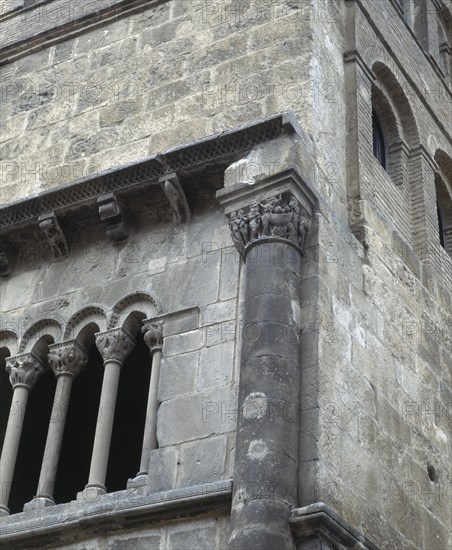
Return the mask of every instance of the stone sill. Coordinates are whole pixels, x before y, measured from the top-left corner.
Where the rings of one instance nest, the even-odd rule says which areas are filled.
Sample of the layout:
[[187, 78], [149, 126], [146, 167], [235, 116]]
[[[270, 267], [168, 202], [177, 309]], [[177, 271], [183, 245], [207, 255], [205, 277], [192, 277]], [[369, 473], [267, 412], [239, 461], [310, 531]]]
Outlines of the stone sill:
[[137, 524], [150, 524], [181, 517], [192, 516], [218, 510], [230, 510], [232, 495], [232, 479], [175, 489], [150, 495], [139, 494], [143, 488], [132, 489], [99, 496], [90, 502], [75, 501], [0, 518], [0, 545], [11, 550], [25, 548], [42, 547], [43, 545], [76, 541], [82, 532], [84, 539], [95, 533], [132, 528]]

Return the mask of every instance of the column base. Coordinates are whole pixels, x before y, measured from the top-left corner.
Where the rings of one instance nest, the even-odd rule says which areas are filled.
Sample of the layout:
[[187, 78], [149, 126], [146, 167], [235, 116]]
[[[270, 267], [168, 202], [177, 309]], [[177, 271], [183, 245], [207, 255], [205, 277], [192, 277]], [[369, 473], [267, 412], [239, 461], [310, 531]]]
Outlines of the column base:
[[23, 510], [26, 511], [36, 509], [40, 509], [56, 505], [55, 501], [50, 497], [45, 497], [37, 496], [33, 498], [33, 500], [25, 504]]
[[10, 511], [8, 507], [6, 506], [0, 505], [0, 517], [8, 516], [10, 515]]
[[97, 498], [107, 493], [105, 486], [100, 484], [90, 484], [85, 487], [85, 489], [77, 494], [77, 501], [89, 501], [91, 502], [97, 500]]
[[141, 487], [147, 485], [148, 478], [148, 474], [146, 471], [145, 473], [139, 472], [136, 477], [132, 479], [128, 479], [126, 488], [128, 489]]

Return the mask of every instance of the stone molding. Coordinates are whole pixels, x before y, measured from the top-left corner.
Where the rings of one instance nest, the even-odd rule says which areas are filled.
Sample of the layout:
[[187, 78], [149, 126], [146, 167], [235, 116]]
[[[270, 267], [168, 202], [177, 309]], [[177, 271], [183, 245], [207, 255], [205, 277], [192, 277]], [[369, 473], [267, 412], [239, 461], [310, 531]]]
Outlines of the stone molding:
[[159, 179], [168, 174], [187, 172], [201, 167], [208, 162], [226, 162], [240, 154], [244, 154], [255, 146], [284, 135], [294, 134], [297, 124], [291, 113], [281, 113], [226, 132], [219, 133], [147, 158], [135, 163], [131, 163], [115, 170], [110, 170], [78, 180], [68, 185], [59, 187], [25, 199], [0, 207], [0, 231], [2, 235], [22, 226], [34, 225], [39, 217], [49, 212], [61, 213], [68, 209], [77, 209], [86, 204], [93, 204], [93, 218], [99, 216], [95, 201], [108, 189], [112, 192], [121, 191], [121, 197], [127, 191], [136, 192], [137, 188], [146, 185], [160, 186]]
[[142, 330], [144, 336], [144, 340], [149, 349], [150, 349], [151, 355], [158, 351], [162, 351], [163, 341], [163, 328], [161, 322], [146, 322], [143, 327]]
[[335, 549], [349, 548], [353, 548], [365, 550], [378, 550], [378, 547], [365, 537], [332, 509], [321, 501], [304, 507], [292, 510], [290, 521], [292, 532], [297, 545], [302, 544], [317, 543], [316, 547], [324, 547], [321, 543], [325, 543]]
[[44, 365], [40, 359], [33, 353], [24, 353], [16, 356], [6, 358], [6, 369], [9, 374], [9, 380], [14, 390], [17, 387], [26, 387], [29, 391], [34, 387], [38, 379], [45, 371]]
[[88, 351], [80, 344], [74, 340], [49, 346], [48, 362], [56, 377], [63, 374], [72, 376], [75, 379], [85, 368], [88, 361]]
[[123, 328], [117, 328], [96, 334], [96, 345], [102, 356], [104, 362], [114, 361], [122, 364], [133, 349], [135, 345], [135, 340], [129, 332]]
[[16, 10], [3, 12], [0, 17], [0, 21], [3, 26], [0, 47], [0, 65], [5, 65], [13, 62], [40, 49], [65, 41], [121, 18], [129, 16], [159, 4], [162, 0], [97, 0], [93, 3], [75, 3], [71, 0], [42, 0], [33, 5]]

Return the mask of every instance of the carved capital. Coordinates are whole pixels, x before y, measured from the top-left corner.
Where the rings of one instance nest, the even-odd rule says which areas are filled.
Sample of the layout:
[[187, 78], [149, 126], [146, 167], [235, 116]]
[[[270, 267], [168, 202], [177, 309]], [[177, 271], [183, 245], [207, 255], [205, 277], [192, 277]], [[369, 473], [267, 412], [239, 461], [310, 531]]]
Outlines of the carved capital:
[[103, 358], [104, 362], [111, 361], [116, 361], [122, 364], [133, 349], [135, 345], [135, 340], [124, 328], [117, 328], [96, 334], [96, 344]]
[[59, 344], [54, 344], [49, 347], [48, 362], [56, 377], [62, 374], [67, 374], [75, 378], [83, 371], [87, 364], [88, 360], [88, 351], [81, 345], [77, 341], [73, 340]]
[[289, 240], [303, 250], [304, 241], [310, 225], [311, 216], [292, 193], [287, 192], [268, 198], [261, 202], [257, 198], [253, 200], [249, 208], [244, 208], [232, 212], [228, 215], [229, 225], [234, 243], [239, 252], [242, 253], [247, 245], [260, 239], [273, 237]]
[[31, 390], [35, 385], [40, 376], [44, 373], [44, 366], [41, 360], [37, 356], [32, 353], [25, 353], [12, 357], [8, 357], [6, 360], [6, 369], [9, 374], [10, 382], [13, 388], [24, 386]]
[[157, 323], [148, 322], [143, 326], [142, 331], [144, 335], [144, 340], [146, 344], [150, 350], [151, 354], [157, 351], [161, 351], [163, 343], [163, 334], [162, 323]]
[[64, 259], [68, 257], [69, 252], [66, 238], [55, 213], [52, 212], [39, 217], [39, 226], [45, 235], [55, 261]]

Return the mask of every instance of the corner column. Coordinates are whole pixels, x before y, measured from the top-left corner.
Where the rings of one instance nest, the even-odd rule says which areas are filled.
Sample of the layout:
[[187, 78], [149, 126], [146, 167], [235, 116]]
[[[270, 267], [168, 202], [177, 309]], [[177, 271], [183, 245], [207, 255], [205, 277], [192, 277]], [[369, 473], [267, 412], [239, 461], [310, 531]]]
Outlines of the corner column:
[[10, 382], [14, 390], [8, 422], [0, 462], [0, 482], [1, 486], [0, 499], [0, 516], [9, 515], [9, 511], [8, 504], [10, 489], [13, 479], [19, 445], [23, 428], [23, 424], [29, 393], [45, 370], [43, 364], [39, 358], [32, 353], [26, 353], [13, 357], [6, 358], [6, 368], [9, 374]]
[[96, 344], [104, 360], [104, 375], [98, 415], [88, 483], [84, 492], [88, 496], [106, 494], [106, 488], [105, 484], [113, 426], [120, 373], [123, 363], [134, 347], [136, 341], [124, 328], [118, 328], [96, 334]]
[[53, 495], [68, 409], [73, 382], [86, 366], [88, 359], [88, 351], [75, 340], [49, 346], [48, 361], [57, 379], [52, 415], [48, 431], [37, 494], [31, 502], [26, 505], [24, 509], [40, 508], [56, 504]]
[[143, 325], [144, 340], [150, 351], [152, 359], [151, 374], [148, 398], [145, 428], [140, 467], [140, 471], [136, 476], [144, 476], [148, 475], [150, 455], [151, 451], [158, 448], [157, 435], [157, 414], [159, 405], [158, 398], [158, 386], [160, 374], [160, 367], [162, 355], [163, 337], [161, 324], [148, 322]]
[[217, 196], [226, 208], [233, 240], [245, 263], [245, 285], [238, 418], [234, 482], [229, 548], [236, 550], [295, 548], [289, 522], [290, 510], [297, 505], [297, 485], [300, 395], [300, 282], [303, 245], [310, 223], [313, 198], [294, 169], [284, 173], [257, 182], [252, 192], [249, 185], [239, 183], [220, 191]]

